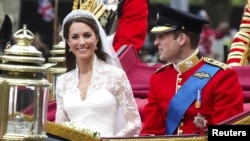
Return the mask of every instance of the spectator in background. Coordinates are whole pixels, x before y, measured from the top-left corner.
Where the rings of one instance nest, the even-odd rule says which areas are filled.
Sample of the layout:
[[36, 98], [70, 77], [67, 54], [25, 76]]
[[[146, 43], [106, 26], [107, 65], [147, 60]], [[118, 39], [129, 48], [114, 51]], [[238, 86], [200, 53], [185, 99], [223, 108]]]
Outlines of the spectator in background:
[[[211, 49], [211, 54], [213, 54], [213, 56], [210, 56], [214, 59], [221, 61], [226, 62], [227, 53], [231, 44], [233, 36], [231, 32], [230, 26], [228, 22], [222, 22], [224, 21], [220, 22], [215, 30], [215, 37], [213, 41], [213, 43]], [[223, 50], [226, 49], [228, 50]]]
[[[203, 27], [201, 35], [201, 37], [198, 48], [199, 48], [201, 55], [214, 58], [212, 54], [211, 47], [212, 49], [212, 45], [215, 38], [216, 33], [214, 29], [211, 28], [209, 24], [205, 24]], [[209, 16], [206, 11], [205, 9], [201, 9], [198, 13], [197, 15], [207, 20], [210, 20]]]
[[[228, 22], [221, 21], [216, 28], [214, 28], [210, 27], [210, 24], [205, 24], [203, 27], [200, 41], [198, 46], [201, 54], [204, 56], [212, 58], [220, 61], [224, 61], [224, 51], [223, 47], [226, 46], [230, 46], [232, 37], [230, 31], [230, 26]], [[202, 9], [196, 14], [199, 16], [205, 19], [210, 20], [209, 16], [206, 11], [207, 10]]]

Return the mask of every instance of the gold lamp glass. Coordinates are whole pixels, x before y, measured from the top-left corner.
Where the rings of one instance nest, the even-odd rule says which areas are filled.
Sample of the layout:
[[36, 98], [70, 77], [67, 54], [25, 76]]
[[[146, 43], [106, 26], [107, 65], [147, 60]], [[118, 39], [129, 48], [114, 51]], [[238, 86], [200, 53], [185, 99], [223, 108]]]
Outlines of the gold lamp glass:
[[[33, 46], [31, 44], [34, 38], [34, 36], [32, 32], [28, 30], [26, 25], [24, 25], [23, 28], [14, 33], [14, 37], [16, 44], [12, 46], [6, 47], [3, 54], [0, 57], [1, 62], [0, 67], [1, 72], [0, 81], [0, 140], [44, 140], [47, 138], [46, 131], [47, 110], [49, 89], [51, 88], [51, 84], [46, 78], [46, 73], [49, 67], [54, 65], [50, 63], [45, 64], [45, 58], [42, 57], [42, 53]], [[25, 100], [29, 99], [32, 95], [32, 99], [29, 104], [33, 107], [29, 115], [23, 113], [18, 104], [21, 98]], [[24, 91], [24, 93], [20, 92]]]

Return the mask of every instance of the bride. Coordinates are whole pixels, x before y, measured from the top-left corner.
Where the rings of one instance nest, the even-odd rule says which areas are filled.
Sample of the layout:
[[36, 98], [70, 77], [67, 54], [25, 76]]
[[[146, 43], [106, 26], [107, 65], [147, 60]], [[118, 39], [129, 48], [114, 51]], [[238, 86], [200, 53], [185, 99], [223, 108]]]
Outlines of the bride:
[[56, 82], [56, 95], [57, 109], [55, 122], [62, 124], [69, 122], [73, 123], [80, 128], [99, 133], [101, 137], [111, 137], [115, 136], [126, 137], [137, 135], [139, 134], [141, 127], [141, 121], [137, 106], [135, 101], [129, 81], [125, 73], [122, 69], [119, 61], [111, 45], [107, 42], [105, 33], [100, 24], [93, 14], [84, 10], [76, 9], [78, 10], [73, 10], [64, 18], [62, 27], [64, 39], [66, 43], [65, 52], [67, 71], [66, 73], [59, 76]]

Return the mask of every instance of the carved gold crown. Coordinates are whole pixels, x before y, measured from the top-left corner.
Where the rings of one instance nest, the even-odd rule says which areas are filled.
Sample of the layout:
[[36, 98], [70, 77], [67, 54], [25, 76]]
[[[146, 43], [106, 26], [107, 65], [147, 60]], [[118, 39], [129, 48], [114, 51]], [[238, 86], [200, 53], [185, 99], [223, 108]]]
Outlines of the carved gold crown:
[[73, 3], [72, 10], [80, 9], [89, 11], [90, 12], [94, 14], [101, 24], [105, 31], [111, 33], [115, 31], [111, 31], [112, 27], [115, 26], [115, 17], [118, 4], [119, 0], [107, 0], [105, 4], [103, 0], [74, 0]]
[[81, 9], [86, 10], [90, 12], [93, 12], [96, 7], [101, 4], [103, 3], [99, 2], [96, 2], [96, 0], [88, 0], [84, 2], [81, 0], [74, 0], [72, 10]]

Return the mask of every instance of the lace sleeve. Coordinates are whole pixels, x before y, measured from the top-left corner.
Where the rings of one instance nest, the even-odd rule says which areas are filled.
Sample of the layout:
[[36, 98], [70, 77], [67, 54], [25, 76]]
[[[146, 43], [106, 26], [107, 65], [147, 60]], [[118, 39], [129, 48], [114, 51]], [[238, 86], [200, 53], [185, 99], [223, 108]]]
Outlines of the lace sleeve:
[[57, 107], [55, 119], [55, 123], [64, 123], [65, 121], [69, 121], [66, 113], [64, 109], [63, 102], [63, 96], [62, 98], [63, 94], [62, 96], [64, 90], [63, 89], [63, 79], [59, 79], [61, 78], [59, 77], [56, 83], [57, 84], [56, 89], [56, 101]]
[[125, 127], [116, 134], [115, 136], [131, 136], [138, 135], [141, 129], [141, 121], [137, 105], [133, 96], [132, 89], [128, 79], [125, 73], [125, 72], [121, 73], [120, 78], [117, 79], [117, 84], [118, 88], [116, 92], [117, 97], [119, 102], [122, 113], [124, 115], [126, 122]]

